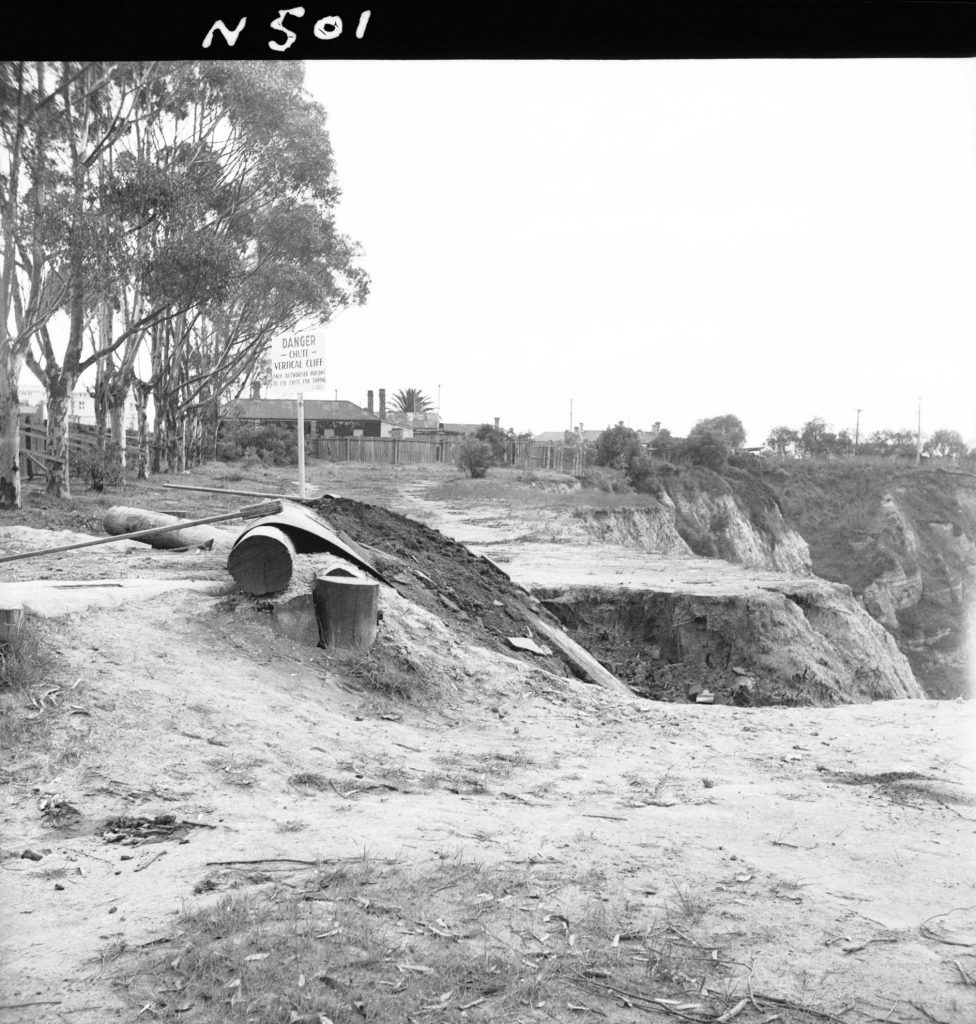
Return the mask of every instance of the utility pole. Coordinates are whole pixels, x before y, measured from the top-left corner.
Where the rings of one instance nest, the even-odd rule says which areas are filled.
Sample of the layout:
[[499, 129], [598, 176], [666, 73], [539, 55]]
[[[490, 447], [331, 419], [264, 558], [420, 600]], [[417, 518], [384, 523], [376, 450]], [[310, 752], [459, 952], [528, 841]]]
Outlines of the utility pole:
[[920, 465], [921, 457], [921, 397], [919, 397], [918, 402], [917, 436], [916, 439], [916, 465]]
[[569, 430], [571, 434], [573, 430], [573, 401], [570, 397], [569, 404]]
[[858, 453], [859, 445], [859, 429], [860, 415], [863, 410], [859, 408], [857, 410], [856, 426], [855, 435], [855, 455], [859, 454]]
[[438, 429], [440, 429], [441, 413], [441, 386], [442, 385], [438, 384], [437, 403], [437, 423]]

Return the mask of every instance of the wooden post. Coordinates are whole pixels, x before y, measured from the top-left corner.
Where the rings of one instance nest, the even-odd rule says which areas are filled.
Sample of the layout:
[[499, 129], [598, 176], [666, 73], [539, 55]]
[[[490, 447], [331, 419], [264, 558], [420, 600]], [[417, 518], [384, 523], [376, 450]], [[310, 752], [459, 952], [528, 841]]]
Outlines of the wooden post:
[[296, 548], [287, 533], [271, 524], [254, 526], [233, 548], [228, 557], [228, 570], [242, 590], [253, 595], [262, 595], [279, 592], [288, 587], [293, 571]]
[[24, 622], [24, 609], [19, 606], [0, 608], [0, 650], [17, 635]]
[[305, 447], [304, 424], [304, 408], [303, 393], [298, 393], [297, 398], [297, 430], [298, 434], [297, 445], [299, 476], [299, 493], [303, 501], [306, 495], [305, 476]]
[[375, 640], [378, 626], [379, 585], [375, 582], [360, 578], [336, 575], [319, 576], [315, 581], [313, 596], [320, 637], [319, 646], [328, 649], [345, 649], [368, 650]]

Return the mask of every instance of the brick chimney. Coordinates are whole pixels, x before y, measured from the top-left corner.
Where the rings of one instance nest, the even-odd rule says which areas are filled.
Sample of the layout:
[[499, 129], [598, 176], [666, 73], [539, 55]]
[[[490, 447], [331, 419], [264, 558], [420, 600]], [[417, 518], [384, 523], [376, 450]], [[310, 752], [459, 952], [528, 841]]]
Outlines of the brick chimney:
[[385, 389], [379, 389], [378, 395], [379, 399], [379, 409], [378, 414], [381, 420], [386, 418], [386, 393]]
[[251, 390], [250, 399], [261, 399], [261, 384], [258, 382], [251, 382]]
[[499, 429], [500, 421], [500, 417], [495, 417], [494, 420], [494, 427], [497, 431]]
[[367, 409], [369, 413], [374, 413], [374, 394], [373, 390], [368, 390], [367, 395]]

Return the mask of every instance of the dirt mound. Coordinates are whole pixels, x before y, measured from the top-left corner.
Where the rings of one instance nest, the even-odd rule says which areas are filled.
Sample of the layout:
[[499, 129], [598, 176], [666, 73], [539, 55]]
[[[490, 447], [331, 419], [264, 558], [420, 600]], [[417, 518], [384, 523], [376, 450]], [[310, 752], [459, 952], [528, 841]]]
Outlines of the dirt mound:
[[365, 558], [378, 568], [401, 595], [440, 617], [451, 629], [481, 645], [564, 675], [569, 666], [555, 655], [547, 656], [514, 650], [507, 637], [533, 637], [532, 620], [540, 618], [556, 626], [559, 622], [541, 607], [540, 603], [487, 558], [480, 556], [436, 530], [387, 509], [349, 499], [326, 497], [305, 504], [323, 517], [338, 534], [360, 548]]

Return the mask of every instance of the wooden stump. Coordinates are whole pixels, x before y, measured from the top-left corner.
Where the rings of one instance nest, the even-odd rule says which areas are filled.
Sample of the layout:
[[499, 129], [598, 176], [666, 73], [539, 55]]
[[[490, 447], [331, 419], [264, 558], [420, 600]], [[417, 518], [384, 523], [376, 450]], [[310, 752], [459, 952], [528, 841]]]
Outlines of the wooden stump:
[[237, 542], [228, 557], [228, 570], [241, 588], [252, 595], [261, 595], [280, 592], [288, 587], [292, 577], [296, 555], [295, 546], [288, 534], [273, 525], [261, 525], [253, 528]]
[[320, 646], [329, 649], [339, 648], [343, 649], [366, 650], [371, 647], [377, 635], [378, 619], [379, 586], [376, 582], [358, 577], [332, 574], [318, 577], [315, 582], [313, 596], [320, 636]]
[[23, 624], [25, 615], [24, 608], [19, 607], [0, 608], [0, 649], [17, 636]]
[[[121, 506], [113, 506], [106, 511], [103, 522], [106, 533], [115, 536], [156, 527], [172, 526], [181, 522], [179, 517], [136, 508]], [[156, 548], [176, 549], [200, 547], [211, 549], [218, 534], [207, 526], [195, 526], [137, 539]]]

